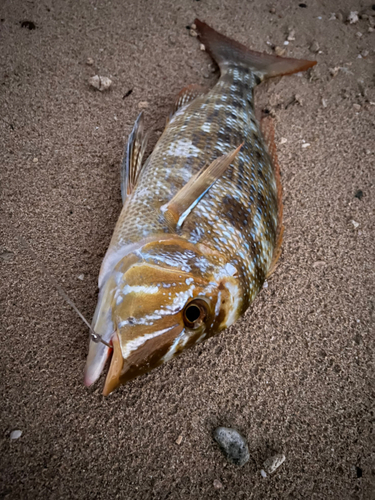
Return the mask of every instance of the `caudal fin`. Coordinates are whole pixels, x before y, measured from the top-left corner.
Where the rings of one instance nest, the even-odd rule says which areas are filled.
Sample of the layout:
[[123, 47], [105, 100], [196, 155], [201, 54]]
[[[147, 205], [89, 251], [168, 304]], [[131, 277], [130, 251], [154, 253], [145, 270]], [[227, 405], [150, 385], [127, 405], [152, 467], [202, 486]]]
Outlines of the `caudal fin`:
[[249, 68], [258, 75], [261, 80], [268, 78], [296, 73], [306, 70], [316, 64], [316, 61], [304, 60], [281, 57], [253, 51], [241, 44], [217, 32], [212, 28], [198, 19], [195, 19], [195, 24], [197, 28], [199, 40], [205, 45], [206, 49], [218, 64], [222, 72], [229, 65], [241, 65]]

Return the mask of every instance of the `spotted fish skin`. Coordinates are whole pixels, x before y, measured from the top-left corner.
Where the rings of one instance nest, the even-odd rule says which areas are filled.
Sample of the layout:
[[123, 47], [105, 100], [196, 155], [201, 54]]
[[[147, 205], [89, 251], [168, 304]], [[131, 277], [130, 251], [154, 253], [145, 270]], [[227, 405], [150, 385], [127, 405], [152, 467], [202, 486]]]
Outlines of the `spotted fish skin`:
[[[281, 205], [279, 181], [274, 163], [255, 116], [253, 93], [255, 86], [266, 77], [299, 71], [311, 66], [313, 62], [278, 58], [255, 53], [217, 33], [206, 25], [196, 20], [201, 39], [220, 65], [221, 77], [213, 88], [177, 109], [141, 171], [133, 191], [126, 199], [101, 269], [99, 280], [100, 296], [92, 327], [107, 338], [117, 332], [114, 340], [116, 367], [111, 368], [105, 391], [106, 395], [120, 384], [163, 363], [185, 348], [218, 332], [232, 324], [249, 306], [260, 289], [276, 255], [281, 233]], [[242, 148], [227, 169], [198, 201], [180, 227], [172, 228], [162, 210], [191, 178], [216, 159], [233, 151], [242, 144]], [[200, 326], [189, 330], [184, 313], [190, 300], [195, 300], [204, 313], [204, 320]], [[97, 361], [98, 353], [90, 346], [88, 372]], [[101, 346], [101, 369], [106, 355], [105, 347]], [[98, 377], [91, 374], [88, 383]]]
[[271, 262], [276, 240], [278, 202], [274, 170], [255, 117], [253, 99], [253, 90], [259, 80], [248, 68], [229, 66], [216, 85], [205, 95], [184, 106], [172, 118], [150, 157], [138, 182], [130, 203], [124, 207], [111, 242], [111, 247], [115, 249], [161, 233], [169, 233], [169, 228], [160, 211], [160, 207], [179, 191], [184, 184], [207, 163], [243, 144], [243, 148], [234, 162], [202, 199], [182, 226], [181, 236], [193, 243], [204, 242], [227, 257], [228, 261], [238, 269], [244, 296], [243, 306], [245, 310], [261, 287]]

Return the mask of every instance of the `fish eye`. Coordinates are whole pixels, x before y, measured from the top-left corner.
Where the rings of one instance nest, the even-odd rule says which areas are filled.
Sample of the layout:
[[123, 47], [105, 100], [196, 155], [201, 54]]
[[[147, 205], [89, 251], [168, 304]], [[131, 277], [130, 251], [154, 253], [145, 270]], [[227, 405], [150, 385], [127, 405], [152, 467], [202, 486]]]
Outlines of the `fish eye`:
[[195, 300], [188, 303], [184, 310], [183, 314], [183, 318], [185, 325], [189, 328], [198, 328], [205, 321], [207, 314], [207, 307], [203, 300]]

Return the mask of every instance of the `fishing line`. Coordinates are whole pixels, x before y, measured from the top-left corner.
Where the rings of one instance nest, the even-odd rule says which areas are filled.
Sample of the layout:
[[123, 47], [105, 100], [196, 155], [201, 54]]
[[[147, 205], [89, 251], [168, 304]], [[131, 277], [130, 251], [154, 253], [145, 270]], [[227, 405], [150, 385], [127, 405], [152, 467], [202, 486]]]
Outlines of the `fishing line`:
[[30, 254], [36, 262], [38, 266], [59, 294], [73, 309], [81, 319], [88, 327], [90, 332], [90, 336], [94, 343], [98, 343], [100, 342], [112, 349], [112, 346], [105, 341], [102, 337], [93, 330], [90, 324], [74, 303], [62, 288], [53, 277], [44, 264], [41, 260], [32, 249], [29, 243], [21, 236], [17, 233], [17, 237], [22, 245]]

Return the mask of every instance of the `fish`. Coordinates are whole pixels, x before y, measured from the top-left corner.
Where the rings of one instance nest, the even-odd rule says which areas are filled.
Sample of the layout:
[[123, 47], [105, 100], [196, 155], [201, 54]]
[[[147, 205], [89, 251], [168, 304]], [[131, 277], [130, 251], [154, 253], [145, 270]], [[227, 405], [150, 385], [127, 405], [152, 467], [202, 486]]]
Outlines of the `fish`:
[[268, 78], [304, 71], [315, 65], [315, 61], [285, 58], [253, 51], [216, 31], [196, 18], [195, 25], [199, 40], [219, 66], [221, 76], [210, 91], [191, 84], [180, 92], [174, 103], [164, 131], [149, 156], [144, 159], [149, 134], [145, 131], [144, 114], [140, 114], [129, 137], [121, 167], [121, 190], [123, 206], [102, 264], [98, 280], [99, 296], [91, 327], [94, 336], [90, 341], [85, 373], [85, 383], [88, 387], [98, 380], [110, 356], [111, 360], [102, 395], [108, 396], [121, 385], [167, 362], [185, 350], [226, 329], [245, 313], [262, 287], [265, 280], [273, 271], [280, 255], [283, 231], [280, 171], [277, 159], [272, 119], [266, 116], [259, 123], [254, 105], [254, 88]]

